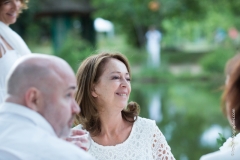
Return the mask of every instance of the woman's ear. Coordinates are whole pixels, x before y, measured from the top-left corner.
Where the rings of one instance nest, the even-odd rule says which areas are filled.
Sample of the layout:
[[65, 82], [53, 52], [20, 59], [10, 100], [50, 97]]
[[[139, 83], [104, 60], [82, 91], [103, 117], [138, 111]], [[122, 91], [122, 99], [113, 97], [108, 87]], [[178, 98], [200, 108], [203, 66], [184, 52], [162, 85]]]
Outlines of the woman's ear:
[[91, 90], [91, 92], [92, 96], [96, 98], [97, 96], [98, 98], [98, 96], [95, 89], [95, 85], [94, 84]]

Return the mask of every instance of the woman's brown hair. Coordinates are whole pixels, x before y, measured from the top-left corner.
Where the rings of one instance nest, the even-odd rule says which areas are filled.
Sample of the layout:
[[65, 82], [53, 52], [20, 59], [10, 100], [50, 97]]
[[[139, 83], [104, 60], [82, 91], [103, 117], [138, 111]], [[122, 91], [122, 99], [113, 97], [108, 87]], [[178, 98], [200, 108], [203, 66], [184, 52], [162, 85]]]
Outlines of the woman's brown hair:
[[[83, 125], [83, 128], [90, 132], [92, 136], [97, 136], [101, 131], [101, 123], [98, 111], [98, 108], [95, 99], [92, 95], [91, 93], [93, 89], [93, 85], [97, 83], [100, 77], [103, 73], [106, 65], [110, 59], [116, 59], [124, 63], [130, 75], [130, 68], [129, 63], [126, 57], [123, 55], [119, 53], [98, 53], [100, 54], [93, 55], [84, 60], [81, 64], [77, 72], [77, 90], [75, 98], [77, 102], [80, 107], [81, 111], [76, 117], [75, 121], [75, 125], [79, 124], [79, 123]], [[122, 115], [123, 119], [131, 123], [132, 123], [136, 120], [139, 113], [139, 107], [137, 103], [135, 102], [130, 102], [127, 107], [123, 110], [122, 111]]]
[[[231, 117], [235, 119], [235, 125], [238, 130], [240, 130], [240, 87], [240, 54], [238, 54], [228, 61], [226, 65], [225, 72], [228, 78], [224, 87], [224, 91], [222, 96], [223, 112], [229, 117]], [[234, 109], [234, 114], [233, 112]], [[227, 111], [228, 109], [228, 113]]]

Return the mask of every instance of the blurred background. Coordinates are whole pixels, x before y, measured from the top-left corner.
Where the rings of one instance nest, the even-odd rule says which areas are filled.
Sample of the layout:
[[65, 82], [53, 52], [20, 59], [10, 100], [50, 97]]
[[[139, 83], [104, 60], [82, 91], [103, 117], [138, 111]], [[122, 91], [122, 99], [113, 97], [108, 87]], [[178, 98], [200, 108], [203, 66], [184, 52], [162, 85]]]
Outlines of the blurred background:
[[[240, 9], [240, 1], [234, 0], [131, 0], [57, 0], [30, 0], [28, 9], [21, 14], [16, 24], [10, 26], [23, 37], [32, 52], [51, 54], [64, 58], [72, 67], [76, 71], [82, 60], [97, 51], [118, 51], [126, 55], [131, 63], [132, 71], [132, 91], [130, 100], [138, 102], [141, 107], [141, 116], [156, 120], [158, 126], [165, 136], [177, 160], [197, 160], [202, 155], [219, 149], [216, 139], [219, 137], [218, 133], [222, 134], [227, 138], [231, 136], [231, 127], [222, 113], [220, 100], [222, 91], [221, 87], [225, 82], [224, 69], [226, 61], [237, 53], [240, 40]], [[146, 48], [146, 41], [145, 33], [152, 24], [161, 32], [162, 38], [160, 42], [161, 46], [161, 59], [159, 67], [154, 68], [147, 61], [149, 55]]]

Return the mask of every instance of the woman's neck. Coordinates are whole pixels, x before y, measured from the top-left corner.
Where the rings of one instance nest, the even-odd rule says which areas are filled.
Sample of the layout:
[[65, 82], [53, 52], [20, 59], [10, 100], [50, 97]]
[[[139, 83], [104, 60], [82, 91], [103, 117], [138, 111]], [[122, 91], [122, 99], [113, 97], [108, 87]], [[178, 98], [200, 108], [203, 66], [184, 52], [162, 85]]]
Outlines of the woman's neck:
[[101, 130], [102, 130], [101, 132], [105, 134], [111, 134], [111, 133], [113, 134], [118, 132], [123, 127], [125, 123], [121, 113], [113, 114], [115, 113], [108, 114], [110, 113], [106, 114], [102, 113], [101, 115], [100, 113], [101, 125]]
[[128, 122], [123, 119], [121, 113], [115, 114], [106, 114], [102, 113], [101, 115], [100, 113], [101, 125], [101, 132], [98, 136], [92, 137], [94, 141], [101, 145], [106, 146], [113, 146], [123, 142], [128, 138], [131, 132], [133, 124]]

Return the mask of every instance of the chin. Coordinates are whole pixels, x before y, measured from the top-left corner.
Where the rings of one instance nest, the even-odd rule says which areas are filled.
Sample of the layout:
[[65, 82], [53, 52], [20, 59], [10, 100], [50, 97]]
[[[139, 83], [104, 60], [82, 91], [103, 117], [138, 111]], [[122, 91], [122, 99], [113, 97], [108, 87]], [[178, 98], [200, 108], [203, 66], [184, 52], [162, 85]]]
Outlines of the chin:
[[127, 104], [126, 104], [119, 106], [121, 109], [121, 111], [125, 109], [126, 107], [127, 109]]
[[15, 23], [16, 23], [17, 19], [16, 20], [15, 18], [10, 20], [5, 24], [11, 25]]
[[16, 20], [8, 24], [10, 25], [14, 24], [15, 22], [16, 24]]

